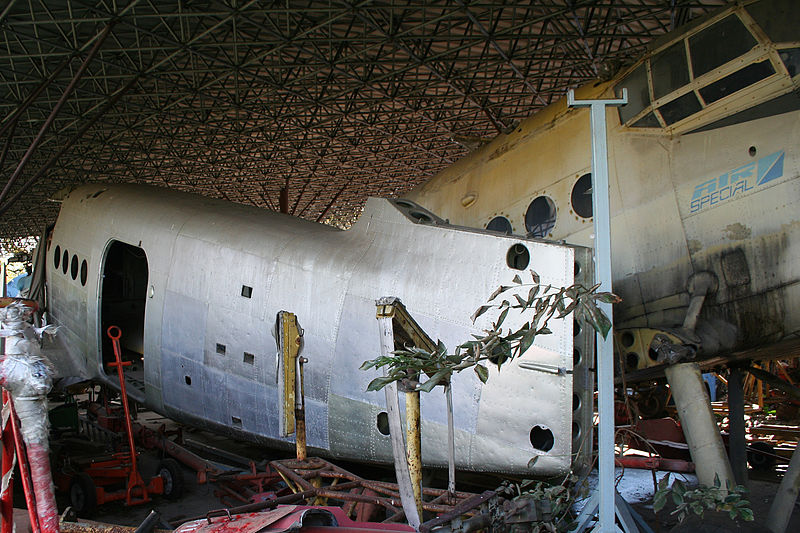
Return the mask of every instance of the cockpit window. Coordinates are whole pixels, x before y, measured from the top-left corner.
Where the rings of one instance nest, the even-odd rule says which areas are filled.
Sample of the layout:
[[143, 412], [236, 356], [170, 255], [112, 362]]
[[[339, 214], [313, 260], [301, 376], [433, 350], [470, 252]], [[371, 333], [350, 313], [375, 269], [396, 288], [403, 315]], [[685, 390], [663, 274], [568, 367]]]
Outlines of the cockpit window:
[[747, 10], [767, 35], [770, 40], [777, 43], [798, 40], [798, 29], [800, 25], [800, 9], [798, 9], [797, 0], [771, 0], [760, 2], [747, 6]]
[[797, 7], [797, 0], [765, 0], [730, 8], [728, 14], [696, 26], [684, 35], [655, 50], [653, 55], [634, 67], [614, 88], [618, 96], [625, 87], [628, 91], [628, 104], [618, 108], [620, 122], [630, 128], [665, 128], [672, 131], [693, 131], [712, 123], [719, 124], [726, 116], [738, 114], [792, 91], [792, 79], [800, 73], [800, 49], [796, 44], [800, 37], [800, 11]]
[[619, 111], [622, 122], [626, 122], [641, 112], [645, 107], [649, 106], [650, 102], [648, 83], [646, 70], [644, 63], [630, 74], [620, 83], [620, 87], [628, 88], [628, 101], [627, 105], [619, 107]]
[[701, 96], [707, 104], [714, 102], [726, 96], [753, 84], [771, 75], [775, 72], [769, 60], [757, 63], [751, 64], [740, 70], [704, 87], [699, 90]]
[[756, 40], [735, 15], [730, 15], [718, 23], [710, 26], [689, 38], [689, 46], [692, 59], [693, 74], [695, 78], [705, 74], [752, 49], [756, 44]]
[[701, 110], [702, 106], [693, 92], [690, 92], [680, 97], [665, 104], [658, 109], [667, 125], [671, 125]]
[[651, 72], [653, 80], [653, 88], [655, 100], [661, 98], [685, 85], [689, 82], [689, 74], [687, 66], [686, 53], [684, 41], [679, 41], [654, 57], [651, 62]]
[[779, 52], [780, 57], [787, 69], [790, 77], [793, 77], [800, 73], [800, 48], [794, 48], [792, 49], [784, 49]]
[[657, 118], [652, 111], [635, 122], [630, 126], [640, 128], [657, 128], [661, 126]]

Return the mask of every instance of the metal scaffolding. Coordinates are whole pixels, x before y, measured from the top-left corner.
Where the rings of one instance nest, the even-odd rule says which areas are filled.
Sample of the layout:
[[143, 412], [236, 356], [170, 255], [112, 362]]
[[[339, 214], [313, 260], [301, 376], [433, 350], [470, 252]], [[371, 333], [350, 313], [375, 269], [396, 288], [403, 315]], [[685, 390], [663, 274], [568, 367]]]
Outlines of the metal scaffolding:
[[263, 207], [344, 226], [354, 219], [368, 196], [396, 196], [427, 179], [462, 156], [565, 94], [567, 89], [612, 74], [643, 52], [649, 40], [722, 4], [725, 0], [692, 0], [396, 1], [118, 0], [8, 0], [0, 10], [0, 169], [4, 193], [0, 203], [0, 239], [7, 241], [33, 235], [56, 216], [58, 191], [84, 181], [149, 183]]

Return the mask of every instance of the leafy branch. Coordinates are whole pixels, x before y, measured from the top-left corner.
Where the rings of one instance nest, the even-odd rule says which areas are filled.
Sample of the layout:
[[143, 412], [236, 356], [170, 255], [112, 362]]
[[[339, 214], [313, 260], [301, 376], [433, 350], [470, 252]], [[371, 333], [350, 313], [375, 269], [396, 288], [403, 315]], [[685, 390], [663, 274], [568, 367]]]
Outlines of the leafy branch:
[[678, 521], [682, 522], [692, 513], [702, 518], [705, 510], [727, 512], [731, 520], [742, 519], [746, 521], [754, 520], [753, 512], [747, 499], [747, 489], [741, 485], [734, 486], [728, 481], [726, 490], [722, 490], [719, 475], [715, 475], [714, 486], [710, 487], [700, 486], [694, 489], [688, 489], [684, 483], [676, 478], [669, 487], [669, 473], [659, 481], [653, 501], [653, 510], [657, 513], [664, 508], [670, 495], [676, 507], [671, 514], [678, 516]]
[[[479, 307], [471, 317], [473, 322], [491, 309], [500, 312], [489, 329], [484, 330], [482, 335], [473, 335], [474, 339], [457, 346], [452, 354], [440, 340], [432, 352], [420, 348], [408, 346], [393, 352], [391, 356], [380, 356], [361, 365], [360, 370], [387, 368], [386, 375], [373, 379], [368, 386], [367, 391], [377, 391], [393, 382], [403, 382], [408, 388], [428, 392], [438, 385], [449, 383], [453, 374], [472, 367], [483, 384], [487, 382], [489, 375], [488, 369], [484, 363], [488, 360], [500, 367], [525, 353], [534, 342], [537, 335], [544, 335], [552, 333], [548, 326], [550, 319], [562, 319], [572, 313], [581, 321], [606, 337], [611, 328], [610, 318], [597, 306], [598, 302], [613, 304], [621, 301], [615, 294], [597, 291], [599, 284], [587, 288], [580, 284], [560, 288], [541, 284], [539, 274], [530, 270], [531, 283], [524, 283], [518, 274], [509, 285], [501, 285], [490, 296], [486, 304]], [[512, 308], [520, 314], [530, 316], [517, 330], [502, 327]]]

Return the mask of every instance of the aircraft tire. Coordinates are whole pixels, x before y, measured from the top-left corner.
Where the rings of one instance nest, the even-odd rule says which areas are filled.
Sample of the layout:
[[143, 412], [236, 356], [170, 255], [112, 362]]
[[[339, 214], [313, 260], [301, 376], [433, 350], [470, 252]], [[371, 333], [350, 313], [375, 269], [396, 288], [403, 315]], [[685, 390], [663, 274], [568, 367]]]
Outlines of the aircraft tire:
[[183, 476], [179, 465], [174, 459], [168, 458], [161, 461], [158, 470], [158, 475], [162, 478], [164, 485], [164, 491], [162, 495], [168, 499], [177, 499], [182, 496], [184, 487]]
[[92, 478], [84, 472], [80, 472], [71, 480], [69, 491], [70, 504], [77, 516], [85, 518], [91, 517], [97, 511], [97, 505], [96, 486]]
[[755, 442], [750, 444], [747, 453], [747, 461], [754, 470], [765, 471], [771, 471], [774, 467], [776, 461], [774, 456], [775, 452], [773, 446], [765, 442]]

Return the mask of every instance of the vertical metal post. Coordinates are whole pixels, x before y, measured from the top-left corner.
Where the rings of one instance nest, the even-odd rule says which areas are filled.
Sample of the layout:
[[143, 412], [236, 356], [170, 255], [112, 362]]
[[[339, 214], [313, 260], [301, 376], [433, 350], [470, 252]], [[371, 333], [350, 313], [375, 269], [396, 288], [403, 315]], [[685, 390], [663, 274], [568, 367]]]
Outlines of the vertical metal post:
[[422, 471], [421, 448], [421, 424], [420, 401], [420, 392], [415, 390], [405, 390], [406, 409], [406, 450], [410, 476], [418, 513], [422, 516]]
[[307, 358], [297, 355], [297, 367], [295, 399], [295, 422], [296, 444], [296, 459], [304, 462], [307, 458], [307, 446], [305, 416], [304, 391], [304, 365], [307, 361]]
[[[606, 108], [610, 106], [619, 106], [627, 104], [627, 90], [623, 89], [622, 98], [610, 100], [574, 100], [574, 90], [568, 91], [568, 107], [591, 107], [592, 155], [592, 198], [593, 202], [595, 281], [601, 284], [600, 291], [612, 292], [609, 189], [607, 155]], [[597, 333], [597, 376], [599, 425], [598, 432], [598, 463], [599, 477], [597, 499], [599, 522], [594, 530], [606, 533], [618, 531], [615, 522], [614, 448], [614, 378], [613, 335], [610, 331], [606, 338]], [[599, 307], [613, 321], [612, 304], [598, 303]]]
[[[421, 516], [418, 509], [411, 482], [411, 477], [405, 451], [406, 447], [400, 412], [397, 387], [397, 382], [392, 382], [384, 387], [390, 431], [389, 435], [391, 439], [398, 490], [408, 524], [417, 532], [421, 523]], [[384, 297], [376, 301], [377, 311], [376, 316], [379, 326], [381, 345], [381, 355], [387, 357], [391, 355], [395, 349], [393, 318], [395, 314], [394, 304], [399, 302], [398, 298]]]
[[728, 382], [729, 431], [730, 435], [729, 443], [730, 461], [736, 484], [747, 486], [747, 467], [744, 412], [743, 373], [740, 369], [731, 366]]

